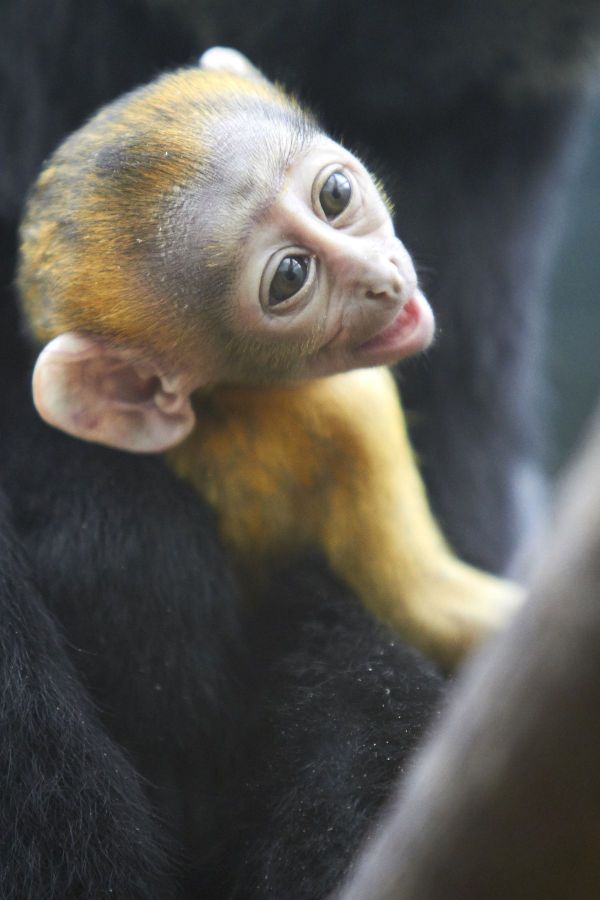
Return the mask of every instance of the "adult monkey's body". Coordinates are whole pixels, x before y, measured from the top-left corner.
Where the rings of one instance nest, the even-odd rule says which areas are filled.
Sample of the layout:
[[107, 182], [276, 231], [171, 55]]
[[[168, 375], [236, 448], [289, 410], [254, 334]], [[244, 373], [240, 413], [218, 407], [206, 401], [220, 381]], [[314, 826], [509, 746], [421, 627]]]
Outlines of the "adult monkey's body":
[[19, 285], [33, 335], [47, 344], [33, 374], [37, 407], [48, 421], [79, 437], [134, 451], [165, 451], [177, 473], [191, 481], [219, 512], [222, 531], [250, 585], [263, 570], [314, 544], [333, 567], [358, 593], [368, 607], [446, 665], [454, 664], [472, 644], [501, 622], [517, 600], [518, 589], [458, 562], [447, 548], [430, 514], [408, 442], [393, 383], [384, 369], [340, 375], [352, 368], [392, 363], [428, 345], [433, 331], [430, 309], [419, 289], [410, 257], [394, 234], [385, 198], [358, 160], [323, 134], [297, 104], [267, 82], [240, 55], [216, 49], [204, 58], [210, 72], [192, 69], [174, 73], [106, 108], [51, 157], [32, 195], [24, 226]]

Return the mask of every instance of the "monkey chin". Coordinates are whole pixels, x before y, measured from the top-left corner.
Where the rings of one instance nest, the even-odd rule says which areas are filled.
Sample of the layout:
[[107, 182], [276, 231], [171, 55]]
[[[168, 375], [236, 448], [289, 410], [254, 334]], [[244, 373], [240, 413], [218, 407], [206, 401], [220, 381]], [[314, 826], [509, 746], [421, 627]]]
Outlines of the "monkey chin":
[[434, 320], [432, 310], [422, 293], [418, 292], [402, 306], [398, 314], [376, 335], [358, 347], [356, 352], [363, 366], [390, 365], [427, 348], [434, 337]]

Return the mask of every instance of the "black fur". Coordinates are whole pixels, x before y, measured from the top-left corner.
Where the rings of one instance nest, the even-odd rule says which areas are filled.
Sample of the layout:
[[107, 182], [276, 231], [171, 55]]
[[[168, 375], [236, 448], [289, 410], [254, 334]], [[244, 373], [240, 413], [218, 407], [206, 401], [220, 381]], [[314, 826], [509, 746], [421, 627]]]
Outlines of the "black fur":
[[1, 801], [0, 895], [6, 900], [78, 897], [94, 900], [104, 895], [143, 899], [172, 897], [165, 876], [166, 853], [138, 775], [122, 751], [108, 737], [66, 653], [63, 635], [46, 609], [29, 566], [5, 516], [3, 502], [0, 523], [0, 720], [2, 732], [0, 743]]
[[577, 111], [581, 65], [599, 28], [596, 2], [516, 4], [503, 0], [482, 6], [429, 5], [310, 2], [296, 5], [182, 0], [55, 0], [9, 0], [3, 5], [0, 44], [2, 128], [0, 132], [0, 280], [3, 326], [0, 330], [0, 482], [8, 499], [0, 530], [0, 665], [3, 669], [0, 744], [4, 788], [0, 806], [0, 895], [9, 899], [180, 897], [318, 900], [337, 882], [439, 697], [440, 679], [417, 655], [396, 644], [316, 565], [284, 573], [255, 617], [240, 607], [234, 580], [216, 539], [211, 513], [158, 462], [79, 443], [44, 427], [32, 412], [25, 380], [30, 355], [19, 335], [11, 288], [17, 223], [25, 191], [47, 153], [101, 103], [170, 66], [189, 61], [211, 43], [233, 42], [271, 75], [285, 75], [352, 144], [363, 144], [395, 177], [398, 227], [421, 262], [446, 340], [405, 374], [405, 394], [420, 415], [418, 435], [436, 503], [455, 542], [469, 556], [499, 568], [509, 555], [517, 529], [520, 473], [538, 474], [531, 406], [536, 372], [529, 348], [538, 326], [542, 223], [551, 214]]
[[[1, 446], [0, 460], [15, 529], [31, 563], [48, 610], [62, 624], [67, 650], [108, 731], [129, 753], [146, 779], [162, 813], [176, 832], [185, 832], [195, 850], [212, 827], [210, 798], [228, 772], [228, 748], [235, 747], [240, 686], [238, 667], [243, 663], [237, 594], [225, 560], [215, 539], [213, 517], [198, 501], [190, 488], [173, 477], [158, 458], [130, 456], [72, 440], [37, 421], [34, 411], [25, 416], [26, 385], [12, 399], [18, 410], [10, 441]], [[9, 407], [4, 423], [12, 418]]]
[[[230, 783], [229, 803], [232, 816], [226, 832], [230, 845], [227, 870], [222, 866], [210, 896], [247, 900], [290, 898], [308, 900], [326, 896], [339, 884], [354, 853], [388, 795], [391, 784], [404, 773], [407, 758], [439, 703], [442, 682], [433, 667], [372, 619], [345, 590], [318, 571], [305, 573], [300, 582], [296, 572], [279, 581], [274, 588], [278, 603], [265, 608], [252, 627], [252, 657], [260, 661], [256, 676], [254, 715], [249, 727], [244, 767]], [[303, 587], [302, 599], [298, 599], [298, 586]]]
[[[174, 856], [168, 860], [178, 879], [177, 897], [263, 896], [258, 888], [263, 870], [288, 891], [264, 896], [296, 896], [296, 864], [306, 869], [301, 897], [319, 897], [313, 870], [341, 874], [440, 695], [441, 679], [427, 664], [373, 622], [351, 597], [316, 567], [288, 573], [274, 587], [257, 614], [241, 609], [224, 557], [213, 536], [212, 514], [156, 458], [132, 456], [70, 439], [44, 425], [26, 404], [26, 382], [3, 401], [1, 425], [12, 422], [11, 439], [0, 446], [0, 468], [5, 480], [11, 522], [37, 579], [38, 614], [61, 625], [60, 651], [78, 673], [106, 731], [103, 741], [115, 756], [125, 746], [162, 823]], [[129, 860], [107, 859], [116, 896], [134, 897], [124, 887], [136, 876]], [[72, 817], [92, 819], [95, 811], [84, 794], [68, 799]], [[105, 813], [111, 806], [113, 785], [104, 783], [92, 760], [86, 763], [90, 785], [101, 779]], [[134, 814], [124, 825], [124, 843], [137, 840]], [[31, 750], [12, 735], [11, 752], [21, 758]], [[36, 888], [31, 898], [70, 896]], [[57, 815], [52, 832], [59, 846], [63, 820]], [[90, 871], [89, 897], [97, 889], [96, 872]], [[336, 820], [335, 842], [327, 841], [327, 828]], [[22, 890], [18, 875], [8, 867], [13, 882]], [[306, 816], [313, 824], [312, 836], [305, 831]], [[40, 752], [46, 739], [41, 725]]]

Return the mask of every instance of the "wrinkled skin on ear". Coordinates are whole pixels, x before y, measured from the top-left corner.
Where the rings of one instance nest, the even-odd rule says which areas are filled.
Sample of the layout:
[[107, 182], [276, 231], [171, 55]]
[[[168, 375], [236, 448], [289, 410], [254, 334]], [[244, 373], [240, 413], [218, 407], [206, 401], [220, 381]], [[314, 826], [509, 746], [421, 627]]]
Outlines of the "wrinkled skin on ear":
[[163, 451], [181, 442], [193, 430], [195, 419], [190, 402], [189, 389], [183, 376], [164, 376], [155, 366], [138, 361], [132, 352], [113, 348], [105, 342], [73, 333], [66, 333], [55, 338], [40, 352], [33, 374], [33, 395], [36, 408], [46, 422], [74, 436], [132, 452], [154, 453]]

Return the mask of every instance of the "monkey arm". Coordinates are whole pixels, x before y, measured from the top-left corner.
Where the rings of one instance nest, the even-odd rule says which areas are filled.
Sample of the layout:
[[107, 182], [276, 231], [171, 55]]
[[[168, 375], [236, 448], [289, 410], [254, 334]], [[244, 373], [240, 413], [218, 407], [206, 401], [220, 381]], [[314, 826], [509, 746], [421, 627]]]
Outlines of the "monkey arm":
[[471, 646], [503, 621], [521, 594], [516, 587], [463, 564], [451, 554], [431, 514], [409, 442], [394, 382], [386, 369], [356, 371], [284, 389], [220, 388], [197, 402], [198, 425], [188, 440], [167, 455], [177, 474], [189, 480], [218, 511], [223, 539], [232, 549], [245, 580], [251, 584], [270, 570], [311, 546], [322, 551], [334, 571], [356, 591], [368, 608], [442, 663], [453, 666]]
[[403, 411], [388, 370], [372, 370], [358, 373], [350, 384], [331, 385], [350, 400], [344, 423], [349, 434], [341, 440], [354, 448], [339, 477], [322, 542], [332, 567], [355, 589], [368, 607], [423, 650], [445, 665], [454, 666], [473, 645], [501, 625], [515, 608], [522, 594], [518, 587], [458, 561], [446, 543], [432, 515], [408, 437]]

